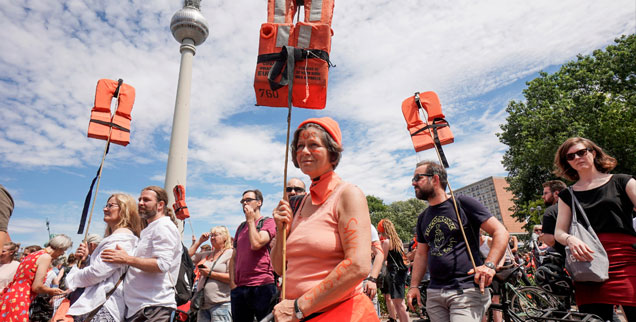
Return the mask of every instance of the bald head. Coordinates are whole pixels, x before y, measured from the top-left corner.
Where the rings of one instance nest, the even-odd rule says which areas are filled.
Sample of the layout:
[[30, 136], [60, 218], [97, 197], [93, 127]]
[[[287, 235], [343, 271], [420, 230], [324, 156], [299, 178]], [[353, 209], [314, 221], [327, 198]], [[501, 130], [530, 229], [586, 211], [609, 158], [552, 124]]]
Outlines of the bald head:
[[286, 191], [288, 199], [296, 195], [302, 195], [306, 194], [306, 192], [305, 185], [303, 181], [297, 178], [291, 178], [287, 183], [286, 187]]

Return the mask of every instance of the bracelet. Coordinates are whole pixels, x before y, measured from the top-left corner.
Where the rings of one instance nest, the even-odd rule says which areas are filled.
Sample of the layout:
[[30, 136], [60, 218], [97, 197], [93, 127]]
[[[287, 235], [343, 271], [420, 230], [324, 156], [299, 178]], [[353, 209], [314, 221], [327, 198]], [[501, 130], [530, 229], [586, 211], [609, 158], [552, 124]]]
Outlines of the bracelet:
[[568, 240], [571, 236], [572, 238], [572, 235], [568, 235], [565, 240], [565, 241], [567, 247], [568, 241]]
[[377, 278], [374, 278], [370, 276], [366, 278], [365, 277], [365, 281], [370, 281], [377, 284]]

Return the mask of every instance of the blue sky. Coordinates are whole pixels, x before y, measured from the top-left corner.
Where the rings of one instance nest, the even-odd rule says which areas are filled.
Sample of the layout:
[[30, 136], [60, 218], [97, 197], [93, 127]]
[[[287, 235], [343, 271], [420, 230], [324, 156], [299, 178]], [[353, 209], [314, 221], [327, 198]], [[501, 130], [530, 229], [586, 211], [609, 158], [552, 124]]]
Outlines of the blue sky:
[[[329, 116], [339, 121], [343, 131], [345, 151], [337, 173], [366, 192], [390, 202], [413, 197], [410, 181], [416, 158], [400, 109], [401, 101], [416, 91], [437, 91], [457, 142], [444, 147], [451, 165], [449, 172], [454, 189], [488, 176], [506, 176], [500, 161], [506, 149], [495, 136], [506, 117], [505, 108], [509, 100], [521, 100], [525, 82], [534, 78], [540, 70], [554, 72], [561, 64], [611, 44], [616, 37], [636, 32], [636, 3], [632, 0], [600, 1], [459, 1], [443, 2], [367, 0], [335, 2], [331, 59], [337, 66], [330, 70], [327, 108], [320, 111], [293, 109], [292, 128], [308, 117]], [[26, 245], [44, 243], [47, 239], [45, 220], [50, 219], [51, 233], [67, 233], [77, 244], [83, 236], [76, 234], [84, 198], [100, 162], [105, 142], [85, 137], [97, 79], [122, 79], [136, 88], [137, 95], [132, 113], [131, 145], [124, 147], [113, 145], [106, 161], [90, 232], [103, 234], [102, 208], [111, 192], [125, 192], [137, 197], [144, 185], [163, 185], [176, 92], [180, 56], [179, 45], [168, 30], [171, 16], [182, 7], [182, 1], [8, 1], [0, 7], [0, 98], [0, 181], [13, 195], [17, 205], [8, 229], [13, 239]], [[282, 193], [286, 110], [256, 106], [252, 87], [260, 24], [266, 21], [266, 2], [249, 0], [219, 1], [203, 0], [200, 9], [209, 22], [211, 35], [198, 49], [194, 61], [189, 141], [187, 199], [196, 236], [216, 225], [227, 225], [232, 233], [244, 218], [238, 202], [244, 189], [257, 188], [265, 192], [264, 214], [269, 214]], [[290, 175], [309, 180], [290, 164]], [[431, 151], [420, 153], [419, 159], [434, 159]], [[184, 238], [188, 243], [192, 232], [186, 222]]]

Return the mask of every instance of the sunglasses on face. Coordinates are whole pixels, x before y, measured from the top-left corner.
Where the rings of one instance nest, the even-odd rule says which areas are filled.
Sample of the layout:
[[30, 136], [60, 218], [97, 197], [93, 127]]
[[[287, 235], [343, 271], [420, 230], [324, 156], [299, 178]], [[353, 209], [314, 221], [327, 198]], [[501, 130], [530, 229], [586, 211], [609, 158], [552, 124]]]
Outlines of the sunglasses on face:
[[413, 178], [412, 177], [412, 182], [414, 183], [419, 181], [422, 177], [432, 177], [435, 175], [433, 174], [415, 174]]
[[300, 193], [305, 191], [305, 189], [301, 187], [287, 187], [286, 190], [287, 193], [289, 193], [293, 191], [297, 192], [295, 193]]
[[575, 152], [566, 154], [566, 159], [569, 161], [573, 161], [577, 155], [578, 156], [581, 157], [581, 158], [585, 156], [589, 150], [591, 153], [592, 149], [590, 148], [585, 148]]
[[240, 200], [240, 204], [244, 204], [250, 202], [255, 201], [258, 199], [250, 198], [245, 198]]

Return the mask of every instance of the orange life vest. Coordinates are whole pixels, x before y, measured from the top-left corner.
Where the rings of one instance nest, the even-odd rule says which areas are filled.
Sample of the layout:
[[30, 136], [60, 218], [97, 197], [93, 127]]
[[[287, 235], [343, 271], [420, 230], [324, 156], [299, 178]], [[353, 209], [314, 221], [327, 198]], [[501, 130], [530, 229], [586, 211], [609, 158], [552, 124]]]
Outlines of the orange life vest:
[[[433, 91], [418, 93], [404, 100], [402, 104], [402, 111], [406, 120], [408, 129], [411, 135], [414, 147], [417, 153], [434, 147], [436, 138], [442, 146], [454, 142], [454, 138], [448, 123], [445, 119], [438, 96]], [[427, 122], [423, 122], [420, 117], [419, 108], [423, 108], [426, 112], [428, 116]]]
[[180, 220], [184, 220], [190, 217], [188, 208], [185, 201], [185, 188], [181, 185], [176, 185], [173, 190], [174, 195], [175, 199], [175, 203], [173, 204], [173, 208], [175, 212], [176, 217]]
[[[266, 23], [262, 24], [260, 31], [259, 50], [254, 83], [257, 105], [276, 107], [288, 107], [288, 83], [292, 82], [292, 104], [298, 107], [316, 109], [324, 109], [326, 102], [326, 94], [328, 81], [329, 55], [331, 47], [331, 37], [333, 33], [331, 26], [334, 4], [334, 0], [303, 0], [273, 0], [268, 0], [268, 18]], [[304, 7], [305, 22], [297, 22], [294, 26], [293, 19], [298, 7], [301, 3]], [[287, 74], [287, 70], [289, 65], [293, 66], [293, 81]]]
[[[106, 79], [100, 79], [97, 84], [94, 107], [91, 112], [91, 116], [88, 131], [88, 137], [99, 139], [108, 140], [110, 132], [110, 142], [125, 146], [129, 144], [130, 140], [130, 134], [131, 112], [135, 97], [135, 88], [122, 82]], [[115, 113], [111, 116], [111, 100], [117, 97], [118, 103]]]

